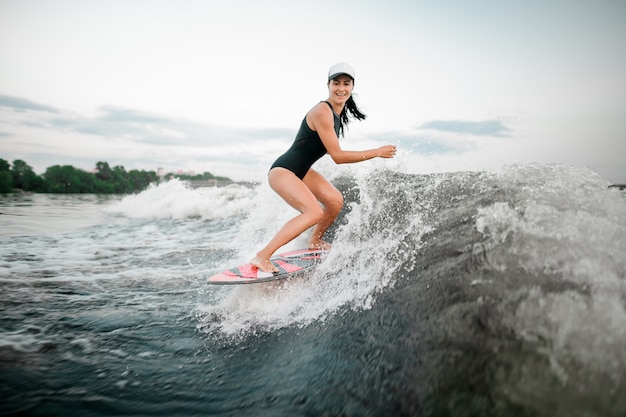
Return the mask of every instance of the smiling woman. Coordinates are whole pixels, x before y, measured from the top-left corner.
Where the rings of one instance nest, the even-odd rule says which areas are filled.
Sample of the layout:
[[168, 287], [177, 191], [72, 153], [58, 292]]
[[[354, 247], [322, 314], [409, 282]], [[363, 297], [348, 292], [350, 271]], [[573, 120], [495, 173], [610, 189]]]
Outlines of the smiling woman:
[[291, 206], [301, 213], [287, 222], [268, 244], [258, 252], [256, 257], [251, 261], [252, 265], [265, 272], [278, 272], [277, 267], [270, 262], [270, 258], [279, 248], [292, 240], [311, 227], [315, 226], [307, 248], [328, 250], [331, 245], [322, 239], [326, 231], [337, 217], [343, 205], [343, 195], [325, 178], [310, 167], [320, 158], [327, 153], [331, 156], [334, 162], [339, 164], [359, 162], [378, 157], [391, 158], [396, 154], [396, 146], [390, 145], [364, 151], [345, 151], [340, 147], [338, 137], [343, 135], [345, 126], [351, 117], [362, 121], [366, 116], [358, 108], [352, 96], [355, 76], [354, 68], [345, 63], [338, 63], [330, 68], [328, 75], [328, 84], [329, 95], [326, 101], [319, 102], [308, 112], [303, 121], [291, 148], [274, 162], [268, 176], [270, 186]]

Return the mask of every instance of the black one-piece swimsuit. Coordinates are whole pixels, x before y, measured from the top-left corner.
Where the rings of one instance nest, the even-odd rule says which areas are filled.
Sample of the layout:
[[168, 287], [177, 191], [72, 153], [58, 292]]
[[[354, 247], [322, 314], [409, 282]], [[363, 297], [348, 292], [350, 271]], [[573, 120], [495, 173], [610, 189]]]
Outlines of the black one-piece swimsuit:
[[[315, 162], [327, 153], [327, 151], [321, 140], [319, 134], [308, 126], [305, 116], [294, 141], [291, 147], [272, 164], [271, 168], [280, 167], [285, 168], [293, 172], [293, 173], [302, 180], [310, 168]], [[325, 101], [333, 111], [334, 121], [334, 129], [336, 134], [339, 135], [340, 123], [340, 118], [334, 111], [330, 103]]]

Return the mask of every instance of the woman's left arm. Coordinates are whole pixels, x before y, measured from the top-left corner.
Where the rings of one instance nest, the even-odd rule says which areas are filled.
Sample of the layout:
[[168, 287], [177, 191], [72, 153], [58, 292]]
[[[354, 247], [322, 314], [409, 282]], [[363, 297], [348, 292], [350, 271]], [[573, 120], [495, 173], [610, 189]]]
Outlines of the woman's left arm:
[[378, 157], [385, 158], [393, 158], [396, 152], [396, 147], [393, 145], [386, 145], [378, 148], [360, 151], [349, 151], [341, 149], [338, 138], [334, 130], [334, 120], [331, 110], [326, 106], [317, 106], [308, 114], [310, 126], [316, 130], [322, 141], [328, 153], [335, 163], [339, 164], [360, 162]]

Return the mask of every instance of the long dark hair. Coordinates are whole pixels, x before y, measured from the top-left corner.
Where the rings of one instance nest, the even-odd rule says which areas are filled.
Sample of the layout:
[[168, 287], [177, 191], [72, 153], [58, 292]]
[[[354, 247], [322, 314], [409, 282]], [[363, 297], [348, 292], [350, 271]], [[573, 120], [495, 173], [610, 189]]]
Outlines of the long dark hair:
[[350, 121], [348, 111], [353, 118], [359, 120], [364, 120], [366, 117], [366, 115], [360, 111], [352, 95], [351, 95], [347, 101], [340, 115], [340, 136], [344, 137], [344, 127], [347, 126]]

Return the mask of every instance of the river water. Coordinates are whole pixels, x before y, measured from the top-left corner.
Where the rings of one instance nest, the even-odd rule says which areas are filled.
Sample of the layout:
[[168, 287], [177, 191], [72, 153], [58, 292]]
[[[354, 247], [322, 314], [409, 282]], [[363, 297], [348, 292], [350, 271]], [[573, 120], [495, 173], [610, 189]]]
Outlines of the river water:
[[[498, 172], [461, 172], [421, 175], [378, 169], [332, 178], [346, 198], [345, 208], [329, 235], [334, 247], [315, 273], [295, 280], [235, 287], [206, 285], [207, 275], [249, 260], [293, 212], [264, 183], [254, 188], [237, 186], [192, 189], [175, 180], [131, 196], [57, 195], [13, 195], [0, 198], [0, 415], [47, 416], [324, 416], [626, 416], [626, 197], [592, 171], [555, 165], [510, 166]], [[304, 246], [305, 235], [285, 249]]]

